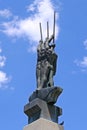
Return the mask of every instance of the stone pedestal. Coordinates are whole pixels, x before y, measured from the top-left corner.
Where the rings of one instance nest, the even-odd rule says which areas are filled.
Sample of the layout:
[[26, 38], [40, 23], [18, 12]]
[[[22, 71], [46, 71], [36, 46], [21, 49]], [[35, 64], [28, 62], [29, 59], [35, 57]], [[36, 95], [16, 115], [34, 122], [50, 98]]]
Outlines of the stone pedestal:
[[62, 110], [61, 108], [54, 105], [56, 102], [59, 96], [62, 92], [62, 88], [58, 87], [50, 87], [48, 88], [43, 88], [39, 90], [34, 91], [32, 95], [29, 98], [29, 103], [24, 106], [24, 112], [28, 117], [28, 124], [29, 124], [39, 119], [39, 118], [43, 118], [54, 122], [57, 123], [58, 123], [58, 118], [61, 114], [62, 116]]
[[47, 119], [56, 123], [58, 123], [58, 118], [61, 114], [62, 116], [62, 109], [52, 104], [49, 104], [42, 100], [38, 98], [35, 99], [31, 102], [25, 105], [24, 108], [24, 112], [28, 117], [28, 124], [32, 123], [34, 121], [40, 119], [38, 118], [42, 118]]
[[23, 130], [64, 130], [63, 126], [62, 125], [58, 125], [58, 124], [51, 121], [47, 120], [43, 118], [39, 118], [39, 119], [35, 121], [30, 124], [25, 126]]

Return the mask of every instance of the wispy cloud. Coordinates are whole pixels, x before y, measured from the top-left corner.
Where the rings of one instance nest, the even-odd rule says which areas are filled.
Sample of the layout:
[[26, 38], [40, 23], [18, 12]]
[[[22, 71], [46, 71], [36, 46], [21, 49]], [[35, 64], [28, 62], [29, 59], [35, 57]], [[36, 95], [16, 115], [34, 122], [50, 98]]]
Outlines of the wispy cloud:
[[12, 16], [12, 15], [11, 11], [7, 9], [2, 9], [4, 10], [0, 10], [0, 16], [6, 18], [8, 18]]
[[[55, 7], [54, 8], [53, 4], [51, 0], [35, 0], [31, 5], [27, 6], [27, 12], [29, 13], [29, 17], [24, 18], [26, 19], [18, 18], [14, 19], [14, 17], [12, 21], [4, 22], [1, 24], [2, 29], [0, 31], [11, 37], [18, 37], [18, 38], [22, 37], [26, 37], [28, 39], [31, 46], [31, 48], [29, 49], [36, 50], [33, 48], [35, 48], [37, 44], [40, 39], [39, 26], [40, 21], [42, 24], [43, 37], [45, 38], [47, 33], [46, 32], [46, 22], [49, 21], [49, 28], [50, 28], [49, 32], [51, 36], [53, 32], [53, 15]], [[59, 31], [59, 27], [57, 23], [56, 24], [56, 38], [57, 38]], [[59, 18], [59, 13], [57, 13], [57, 21]]]
[[85, 47], [86, 51], [87, 49], [87, 38], [83, 43]]
[[6, 58], [5, 56], [1, 54], [2, 53], [2, 49], [0, 48], [0, 68], [4, 67], [5, 66]]
[[[79, 59], [74, 60], [74, 63], [79, 67], [82, 72], [87, 72], [87, 56], [82, 56], [84, 57], [80, 60], [77, 60]], [[83, 41], [84, 49], [86, 49], [87, 52], [87, 39]]]
[[83, 59], [80, 63], [81, 66], [87, 68], [87, 56], [86, 56], [84, 57], [83, 58]]
[[7, 85], [10, 80], [10, 79], [5, 72], [1, 71], [0, 72], [0, 89], [3, 88], [7, 88]]
[[74, 63], [79, 67], [80, 67], [82, 72], [83, 72], [87, 71], [87, 56], [84, 56], [82, 60], [75, 60]]
[[0, 68], [4, 66], [5, 66], [6, 57], [5, 56], [1, 56], [0, 54]]
[[83, 59], [81, 61], [77, 60], [76, 60], [73, 62], [77, 64], [75, 65], [85, 68], [87, 67], [87, 56], [83, 57]]
[[2, 49], [0, 48], [0, 89], [7, 89], [9, 87], [8, 83], [9, 83], [11, 79], [10, 76], [8, 76], [6, 72], [2, 71], [2, 68], [5, 66], [6, 58], [5, 56], [1, 54], [2, 53]]
[[1, 54], [2, 50], [0, 47], [0, 52]]

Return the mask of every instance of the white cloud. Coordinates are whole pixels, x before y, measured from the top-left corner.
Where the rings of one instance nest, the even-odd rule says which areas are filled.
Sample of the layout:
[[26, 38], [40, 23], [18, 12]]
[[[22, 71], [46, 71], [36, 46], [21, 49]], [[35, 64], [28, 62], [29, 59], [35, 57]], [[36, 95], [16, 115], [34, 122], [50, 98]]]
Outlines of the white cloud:
[[83, 67], [87, 67], [87, 56], [83, 57], [83, 59], [80, 63], [81, 66]]
[[5, 17], [3, 18], [8, 18], [12, 16], [12, 14], [10, 10], [6, 9], [2, 10], [0, 10], [0, 16]]
[[83, 43], [85, 47], [86, 50], [87, 48], [87, 38]]
[[[80, 66], [80, 68], [82, 72], [87, 72], [87, 56], [83, 56], [83, 59], [81, 60], [76, 59], [74, 62], [79, 68]], [[87, 39], [85, 40], [84, 40], [83, 44], [86, 50], [87, 50]]]
[[2, 48], [0, 48], [0, 68], [4, 67], [5, 66], [6, 58], [4, 55], [1, 55], [2, 51]]
[[0, 54], [0, 68], [4, 66], [5, 66], [6, 57], [5, 56], [1, 56]]
[[28, 52], [36, 52], [37, 46], [36, 45], [32, 45], [28, 50]]
[[79, 68], [80, 66], [81, 71], [83, 72], [87, 71], [87, 56], [83, 57], [84, 58], [80, 61], [81, 60], [75, 60], [74, 62]]
[[0, 72], [0, 89], [3, 88], [8, 88], [6, 87], [8, 82], [9, 82], [10, 79], [5, 72], [1, 71]]
[[[51, 36], [53, 32], [53, 19], [54, 7], [51, 1], [52, 0], [35, 0], [32, 4], [27, 7], [27, 10], [30, 14], [30, 16], [24, 19], [20, 19], [18, 18], [8, 22], [3, 22], [2, 25], [3, 29], [1, 31], [7, 35], [13, 37], [24, 37], [28, 38], [30, 45], [31, 43], [31, 48], [28, 49], [36, 48], [35, 47], [40, 39], [39, 23], [41, 22], [42, 24], [43, 37], [45, 38], [47, 33], [46, 32], [47, 21], [49, 21], [49, 32]], [[56, 24], [56, 34], [55, 32], [56, 38], [57, 38], [59, 31], [59, 27], [57, 23]], [[59, 15], [57, 12], [57, 16], [56, 18], [57, 20], [59, 19]]]
[[10, 82], [11, 78], [12, 77], [7, 76], [7, 73], [1, 70], [5, 65], [6, 59], [7, 58], [3, 55], [4, 56], [1, 55], [2, 51], [1, 47], [0, 50], [0, 89], [5, 89], [10, 88], [8, 84]]

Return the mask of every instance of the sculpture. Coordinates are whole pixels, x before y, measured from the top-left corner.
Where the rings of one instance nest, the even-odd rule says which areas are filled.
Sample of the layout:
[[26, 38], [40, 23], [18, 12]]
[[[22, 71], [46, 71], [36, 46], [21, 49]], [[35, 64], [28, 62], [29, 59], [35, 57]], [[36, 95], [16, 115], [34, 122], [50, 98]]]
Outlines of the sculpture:
[[[53, 76], [55, 75], [56, 71], [56, 69], [57, 55], [54, 50], [55, 46], [54, 40], [55, 36], [55, 12], [54, 15], [54, 25], [53, 30], [53, 34], [49, 39], [49, 25], [47, 21], [47, 37], [45, 41], [43, 42], [42, 33], [41, 22], [40, 25], [41, 41], [40, 39], [39, 44], [37, 48], [37, 59], [36, 72], [37, 88], [38, 90], [43, 88], [52, 87], [54, 86]], [[50, 42], [53, 41], [53, 43]]]
[[42, 29], [41, 24], [40, 22], [40, 28], [41, 40], [39, 42], [37, 49], [37, 60], [36, 71], [37, 89], [33, 92], [29, 98], [29, 103], [24, 106], [24, 112], [28, 117], [28, 122], [29, 124], [36, 120], [40, 118], [44, 118], [48, 120], [52, 121], [56, 123], [58, 123], [58, 118], [61, 114], [62, 116], [62, 108], [58, 107], [54, 105], [56, 102], [60, 94], [62, 93], [63, 89], [59, 87], [56, 86], [54, 87], [53, 75], [54, 76], [56, 72], [56, 68], [57, 58], [58, 57], [54, 50], [55, 48], [55, 41], [54, 43], [55, 37], [55, 12], [54, 15], [54, 20], [53, 31], [53, 35], [49, 37], [49, 25], [47, 21], [47, 37], [43, 43], [42, 33]]

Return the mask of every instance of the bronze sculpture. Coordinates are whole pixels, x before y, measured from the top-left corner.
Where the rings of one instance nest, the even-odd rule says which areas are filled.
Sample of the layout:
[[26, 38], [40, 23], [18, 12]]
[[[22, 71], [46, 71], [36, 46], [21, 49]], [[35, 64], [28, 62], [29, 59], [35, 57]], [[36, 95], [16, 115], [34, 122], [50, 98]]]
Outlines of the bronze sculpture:
[[28, 117], [28, 122], [29, 124], [36, 120], [40, 118], [43, 118], [52, 121], [56, 123], [58, 123], [58, 118], [61, 114], [62, 116], [62, 108], [58, 107], [54, 105], [57, 101], [58, 97], [59, 97], [63, 90], [61, 87], [55, 86], [54, 85], [53, 76], [54, 76], [56, 72], [56, 68], [57, 58], [58, 57], [54, 50], [55, 48], [55, 12], [54, 15], [54, 19], [53, 32], [52, 37], [51, 35], [49, 39], [49, 25], [47, 21], [47, 37], [43, 43], [42, 31], [41, 22], [40, 24], [40, 28], [41, 40], [39, 42], [37, 49], [37, 59], [36, 72], [37, 88], [29, 97], [29, 103], [24, 106], [24, 112]]
[[43, 42], [42, 33], [41, 22], [40, 25], [41, 41], [40, 39], [39, 44], [37, 48], [37, 61], [36, 72], [37, 88], [38, 90], [43, 88], [52, 87], [54, 86], [53, 76], [55, 75], [56, 71], [56, 69], [57, 55], [54, 50], [55, 46], [54, 40], [55, 36], [55, 12], [54, 15], [54, 25], [53, 30], [53, 34], [49, 39], [49, 25], [47, 21], [47, 37], [45, 41]]

